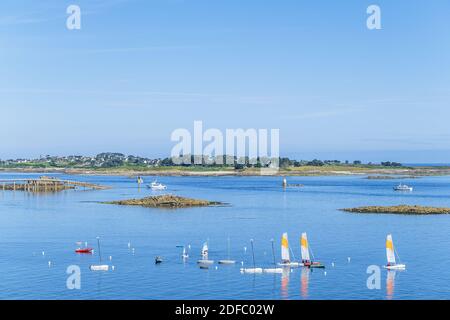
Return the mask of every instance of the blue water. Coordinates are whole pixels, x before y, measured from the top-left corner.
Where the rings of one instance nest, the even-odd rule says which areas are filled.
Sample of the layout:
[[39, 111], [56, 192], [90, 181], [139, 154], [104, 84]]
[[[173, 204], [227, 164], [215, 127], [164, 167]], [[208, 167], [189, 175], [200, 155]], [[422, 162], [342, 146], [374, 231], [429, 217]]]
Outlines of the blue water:
[[[37, 195], [16, 191], [0, 191], [0, 299], [450, 299], [450, 216], [361, 215], [342, 212], [339, 208], [367, 205], [415, 204], [450, 207], [450, 177], [430, 177], [401, 181], [415, 187], [414, 193], [397, 193], [391, 190], [398, 180], [368, 180], [361, 177], [290, 177], [289, 183], [303, 183], [305, 187], [282, 190], [278, 177], [163, 177], [158, 180], [169, 186], [168, 192], [183, 196], [227, 202], [230, 206], [171, 210], [105, 205], [97, 202], [146, 196], [155, 193], [146, 189], [138, 189], [134, 179], [127, 177], [54, 175], [59, 177], [108, 185], [113, 189], [101, 191], [67, 191], [56, 194]], [[291, 247], [297, 258], [300, 254], [299, 236], [306, 230], [315, 257], [327, 265], [325, 270], [292, 269], [291, 273], [258, 275], [240, 274], [241, 260], [247, 267], [252, 265], [249, 239], [254, 239], [256, 266], [269, 267], [273, 261], [270, 240], [275, 238], [277, 261], [280, 253], [280, 236], [285, 231], [289, 233]], [[367, 267], [371, 265], [382, 266], [385, 262], [385, 235], [392, 232], [397, 251], [408, 270], [394, 273], [381, 269], [380, 289], [369, 290], [367, 286]], [[87, 241], [95, 247], [98, 234], [101, 238], [103, 260], [116, 268], [108, 272], [91, 272], [88, 265], [98, 262], [98, 255], [78, 255], [74, 253], [77, 241]], [[234, 266], [214, 266], [207, 270], [200, 269], [196, 264], [203, 241], [209, 240], [210, 258], [216, 260], [227, 258], [227, 237], [231, 239], [231, 257], [239, 262]], [[66, 285], [68, 265], [78, 265], [81, 269], [81, 289], [69, 290]], [[181, 258], [181, 249], [175, 246], [191, 244], [190, 259], [184, 263]], [[34, 177], [40, 175], [2, 173], [0, 179]], [[154, 265], [155, 255], [161, 255], [166, 260], [160, 265]]]

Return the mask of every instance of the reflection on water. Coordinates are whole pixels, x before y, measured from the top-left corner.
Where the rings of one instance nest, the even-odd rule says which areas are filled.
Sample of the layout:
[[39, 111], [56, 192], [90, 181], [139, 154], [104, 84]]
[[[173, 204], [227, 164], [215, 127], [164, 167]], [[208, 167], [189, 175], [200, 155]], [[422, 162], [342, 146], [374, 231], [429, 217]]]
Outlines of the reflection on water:
[[395, 281], [396, 271], [394, 270], [389, 270], [387, 271], [386, 286], [386, 299], [390, 300], [393, 299], [394, 293]]
[[[289, 188], [282, 190], [280, 177], [165, 177], [160, 180], [169, 187], [168, 192], [187, 197], [221, 201], [232, 204], [226, 207], [194, 208], [172, 211], [146, 208], [105, 205], [99, 202], [137, 198], [156, 194], [142, 185], [139, 190], [134, 178], [110, 176], [83, 176], [78, 179], [91, 183], [111, 186], [113, 189], [94, 191], [64, 191], [60, 193], [35, 195], [21, 192], [0, 191], [0, 269], [2, 273], [0, 298], [55, 299], [210, 299], [417, 299], [450, 298], [450, 274], [444, 267], [450, 263], [449, 216], [360, 215], [341, 212], [339, 208], [373, 205], [397, 205], [404, 202], [441, 207], [450, 206], [450, 177], [427, 177], [403, 182], [414, 186], [415, 192], [405, 195], [392, 191], [392, 181], [373, 181], [359, 176], [345, 177], [291, 177], [290, 182], [305, 184], [303, 189]], [[307, 268], [291, 269], [275, 275], [242, 275], [239, 270], [242, 261], [251, 261], [251, 251], [242, 250], [250, 238], [262, 244], [287, 232], [298, 238], [303, 230], [308, 230], [314, 237], [314, 246], [320, 251], [325, 263], [336, 262], [326, 278]], [[366, 264], [385, 262], [385, 236], [392, 232], [401, 248], [403, 258], [410, 262], [407, 273], [387, 271], [386, 290], [367, 290]], [[106, 257], [113, 256], [116, 269], [106, 273], [91, 273], [88, 266], [98, 261], [98, 255], [78, 256], [73, 251], [73, 244], [81, 239], [93, 242], [97, 235], [103, 238], [102, 252]], [[207, 269], [199, 269], [195, 252], [199, 252], [206, 238], [211, 240], [210, 258], [214, 261], [229, 255], [239, 261], [236, 266], [224, 267], [214, 264]], [[66, 285], [66, 267], [70, 265], [78, 265], [82, 271], [82, 290], [67, 290]], [[260, 268], [274, 267], [273, 255], [266, 254], [264, 246], [257, 246], [254, 253]], [[188, 243], [192, 245], [191, 257], [185, 261], [181, 258], [181, 246]], [[163, 255], [164, 263], [155, 266], [153, 258], [158, 255]], [[0, 173], [3, 179], [18, 178], [16, 173]], [[300, 244], [296, 242], [292, 244], [293, 252], [300, 252]], [[74, 180], [79, 178], [59, 174], [60, 179]], [[428, 264], [420, 263], [418, 257], [437, 267], [430, 269]], [[231, 246], [227, 245], [228, 236], [234, 240]], [[274, 246], [279, 248], [279, 241], [275, 241]], [[351, 254], [351, 263], [346, 262]]]
[[288, 266], [287, 268], [285, 267], [282, 272], [281, 279], [281, 295], [282, 299], [289, 299], [289, 279], [291, 270]]
[[311, 270], [308, 268], [302, 268], [301, 273], [301, 282], [300, 286], [301, 290], [301, 297], [304, 299], [308, 299], [308, 294], [309, 278]]

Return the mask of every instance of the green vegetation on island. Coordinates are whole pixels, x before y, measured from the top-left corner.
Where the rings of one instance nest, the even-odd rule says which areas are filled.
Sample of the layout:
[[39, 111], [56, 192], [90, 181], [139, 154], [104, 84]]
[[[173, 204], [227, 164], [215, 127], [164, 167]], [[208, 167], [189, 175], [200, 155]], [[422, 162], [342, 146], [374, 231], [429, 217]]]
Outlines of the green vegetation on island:
[[45, 156], [38, 159], [18, 159], [0, 160], [0, 170], [9, 171], [34, 172], [60, 172], [70, 174], [97, 174], [138, 176], [153, 175], [181, 176], [186, 175], [206, 175], [210, 176], [231, 175], [251, 176], [264, 174], [262, 170], [269, 169], [270, 175], [289, 176], [356, 175], [363, 175], [380, 176], [371, 179], [386, 179], [390, 178], [394, 179], [399, 176], [406, 177], [415, 177], [436, 175], [450, 175], [450, 167], [406, 167], [399, 163], [389, 161], [378, 163], [363, 163], [359, 160], [351, 161], [327, 160], [294, 160], [284, 157], [277, 158], [251, 159], [244, 157], [239, 158], [230, 156], [207, 157], [187, 155], [176, 158], [158, 158], [154, 159], [117, 153], [102, 153], [95, 156]]
[[415, 205], [399, 205], [397, 206], [367, 206], [352, 208], [340, 209], [343, 211], [355, 213], [367, 213], [390, 214], [394, 214], [417, 215], [423, 215], [446, 214], [450, 214], [450, 208], [438, 207], [431, 207]]
[[402, 180], [403, 179], [417, 179], [420, 177], [416, 176], [405, 176], [387, 175], [372, 175], [367, 177], [366, 178], [366, 179], [373, 180], [391, 180], [398, 179]]
[[172, 195], [162, 195], [158, 196], [152, 196], [139, 199], [121, 200], [117, 201], [103, 202], [106, 204], [111, 204], [127, 206], [138, 206], [156, 208], [181, 208], [194, 207], [215, 206], [224, 205], [224, 203], [213, 201], [202, 200], [194, 199]]

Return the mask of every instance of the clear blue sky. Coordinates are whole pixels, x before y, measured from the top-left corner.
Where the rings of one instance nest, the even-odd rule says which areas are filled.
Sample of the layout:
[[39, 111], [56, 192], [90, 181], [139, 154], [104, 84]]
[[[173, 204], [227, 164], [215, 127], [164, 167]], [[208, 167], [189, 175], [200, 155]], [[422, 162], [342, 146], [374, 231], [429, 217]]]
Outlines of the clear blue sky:
[[[371, 161], [392, 160], [406, 162], [450, 162], [450, 2], [446, 0], [422, 1], [376, 1], [354, 0], [338, 1], [266, 0], [70, 0], [1, 0], [0, 8], [0, 158], [37, 156], [42, 155], [95, 154], [106, 150], [148, 156], [167, 156], [174, 144], [169, 137], [175, 128], [192, 128], [194, 120], [202, 120], [206, 128], [280, 128], [281, 154], [298, 158], [332, 158]], [[69, 4], [79, 4], [82, 12], [82, 30], [72, 31], [66, 29], [66, 9]], [[382, 30], [368, 30], [366, 8], [371, 4], [378, 4], [382, 11]]]

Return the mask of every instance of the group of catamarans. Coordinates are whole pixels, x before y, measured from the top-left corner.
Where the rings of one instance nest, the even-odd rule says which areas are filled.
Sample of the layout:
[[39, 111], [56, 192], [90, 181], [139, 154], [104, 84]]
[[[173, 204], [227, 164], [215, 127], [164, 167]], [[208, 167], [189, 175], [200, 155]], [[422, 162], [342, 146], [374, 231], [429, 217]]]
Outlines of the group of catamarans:
[[[254, 240], [250, 240], [251, 245], [253, 268], [240, 268], [240, 273], [282, 273], [287, 268], [307, 267], [308, 268], [325, 268], [324, 264], [315, 260], [309, 245], [306, 232], [302, 233], [300, 240], [301, 246], [301, 261], [292, 261], [291, 257], [289, 245], [288, 235], [285, 231], [282, 236], [281, 243], [281, 261], [277, 263], [275, 257], [274, 243], [272, 239], [273, 268], [262, 268], [256, 266], [254, 251]], [[386, 240], [386, 249], [387, 263], [384, 267], [391, 270], [406, 270], [406, 265], [401, 262], [397, 263], [396, 258], [397, 254], [393, 244], [392, 235], [388, 234]], [[201, 255], [201, 259], [197, 261], [200, 268], [206, 269], [214, 264], [214, 260], [209, 260], [209, 254], [208, 243], [206, 242], [202, 245]], [[95, 271], [109, 271], [110, 265], [102, 263], [102, 258], [100, 248], [100, 240], [97, 236], [99, 263], [90, 266], [90, 270]], [[218, 263], [222, 265], [231, 265], [237, 262], [230, 258], [230, 241], [228, 238], [228, 255], [227, 259], [219, 260]], [[78, 247], [75, 252], [81, 254], [93, 254], [93, 248], [89, 248], [86, 243], [84, 247]], [[190, 257], [185, 246], [183, 246], [182, 259], [186, 260]], [[158, 256], [155, 259], [155, 264], [159, 264], [164, 261], [162, 257]]]
[[[301, 261], [297, 261], [291, 260], [291, 254], [289, 246], [288, 234], [286, 232], [282, 234], [281, 245], [281, 261], [277, 263], [275, 257], [274, 245], [272, 240], [273, 267], [269, 268], [262, 268], [256, 266], [254, 251], [254, 240], [250, 240], [251, 246], [253, 267], [249, 268], [240, 268], [240, 273], [282, 273], [287, 268], [296, 268], [300, 267], [315, 268], [325, 268], [324, 264], [318, 261], [316, 261], [309, 245], [306, 233], [302, 233], [300, 240], [301, 246]], [[386, 240], [386, 249], [387, 263], [384, 267], [387, 269], [396, 270], [402, 270], [406, 269], [406, 265], [401, 263], [396, 263], [396, 252], [393, 244], [392, 235], [388, 234]], [[209, 259], [208, 244], [206, 241], [202, 246], [201, 255], [201, 259], [197, 261], [198, 265], [202, 268], [206, 269], [214, 264], [214, 260]], [[217, 262], [222, 265], [227, 265], [236, 264], [235, 260], [230, 259], [229, 246], [229, 238], [228, 241], [228, 258]], [[188, 252], [183, 245], [182, 259], [186, 261], [189, 257]], [[159, 256], [155, 258], [155, 263], [161, 263], [164, 261]]]

